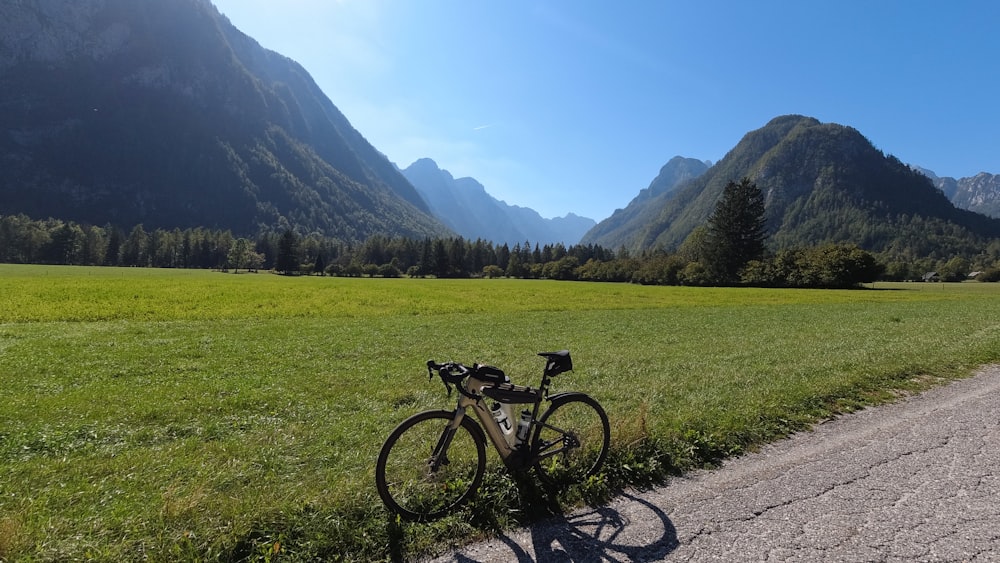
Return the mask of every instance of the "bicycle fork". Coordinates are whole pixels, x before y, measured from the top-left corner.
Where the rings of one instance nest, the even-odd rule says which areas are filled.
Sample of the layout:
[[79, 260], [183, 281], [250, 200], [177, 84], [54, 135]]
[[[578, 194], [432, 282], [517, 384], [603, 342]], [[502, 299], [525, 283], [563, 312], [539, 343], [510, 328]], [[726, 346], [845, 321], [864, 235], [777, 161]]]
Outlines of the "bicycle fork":
[[435, 446], [427, 463], [430, 475], [435, 475], [442, 465], [447, 465], [450, 463], [447, 457], [447, 453], [455, 434], [463, 419], [465, 414], [463, 409], [456, 409], [455, 415], [452, 420], [445, 427], [440, 438]]

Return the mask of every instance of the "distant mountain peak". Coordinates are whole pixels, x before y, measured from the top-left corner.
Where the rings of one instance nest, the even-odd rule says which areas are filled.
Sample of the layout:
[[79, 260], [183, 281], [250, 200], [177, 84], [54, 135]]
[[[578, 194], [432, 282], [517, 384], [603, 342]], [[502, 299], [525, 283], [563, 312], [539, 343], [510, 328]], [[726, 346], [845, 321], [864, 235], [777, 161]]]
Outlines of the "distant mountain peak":
[[447, 171], [442, 170], [439, 166], [433, 159], [424, 157], [425, 158], [420, 158], [413, 162], [408, 168], [418, 170], [430, 170], [447, 173]]
[[638, 237], [648, 224], [655, 222], [655, 215], [662, 201], [670, 198], [680, 186], [699, 177], [709, 170], [711, 166], [710, 162], [675, 155], [663, 166], [647, 188], [641, 190], [637, 196], [623, 209], [616, 209], [610, 217], [599, 223], [585, 234], [581, 242], [602, 244], [610, 248], [620, 248], [625, 241]]
[[762, 131], [770, 129], [779, 128], [786, 130], [796, 126], [803, 126], [808, 127], [822, 125], [822, 122], [813, 117], [796, 114], [786, 114], [773, 118], [763, 127], [756, 131]]
[[934, 185], [945, 194], [956, 207], [1000, 219], [1000, 175], [985, 172], [981, 172], [972, 177], [959, 178], [947, 177], [938, 177], [933, 171], [917, 166], [910, 166], [915, 170], [930, 178]]
[[658, 175], [644, 191], [640, 193], [640, 197], [652, 198], [672, 190], [687, 181], [698, 177], [705, 173], [710, 166], [706, 161], [679, 156], [674, 156], [660, 170]]
[[534, 209], [509, 204], [490, 195], [481, 183], [470, 177], [454, 178], [430, 159], [423, 157], [404, 169], [403, 173], [427, 201], [433, 213], [461, 236], [471, 239], [482, 239], [500, 243], [518, 244], [527, 241], [544, 244], [553, 243], [576, 244], [585, 233], [596, 224], [594, 220], [577, 216], [571, 213], [562, 218], [544, 219]]

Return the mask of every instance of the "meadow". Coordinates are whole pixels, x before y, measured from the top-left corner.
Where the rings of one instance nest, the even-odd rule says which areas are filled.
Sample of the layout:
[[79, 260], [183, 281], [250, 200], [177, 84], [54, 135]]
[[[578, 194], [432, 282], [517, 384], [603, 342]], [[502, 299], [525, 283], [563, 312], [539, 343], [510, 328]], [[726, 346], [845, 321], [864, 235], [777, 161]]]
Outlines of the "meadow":
[[[172, 270], [0, 265], [0, 560], [383, 560], [404, 558], [501, 529], [580, 502], [601, 502], [623, 487], [667, 483], [675, 473], [712, 464], [827, 418], [972, 373], [977, 366], [1000, 361], [1000, 284], [877, 284], [874, 289], [844, 291], [669, 287], [520, 280], [350, 279]], [[480, 498], [464, 513], [432, 524], [403, 524], [385, 513], [373, 487], [373, 465], [382, 441], [395, 425], [414, 412], [453, 405], [440, 381], [427, 381], [426, 359], [489, 363], [502, 367], [518, 384], [536, 384], [543, 364], [536, 351], [571, 349], [576, 370], [557, 377], [554, 390], [580, 390], [598, 398], [612, 418], [612, 455], [604, 479], [550, 500], [530, 478], [511, 479], [491, 455], [491, 471]]]

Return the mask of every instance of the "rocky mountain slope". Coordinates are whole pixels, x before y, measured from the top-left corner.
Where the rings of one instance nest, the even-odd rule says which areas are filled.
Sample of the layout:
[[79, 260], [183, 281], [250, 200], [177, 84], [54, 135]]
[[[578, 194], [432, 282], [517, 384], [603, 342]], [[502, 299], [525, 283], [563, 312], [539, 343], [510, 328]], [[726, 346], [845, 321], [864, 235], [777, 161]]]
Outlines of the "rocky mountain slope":
[[952, 177], [938, 177], [934, 172], [927, 169], [916, 167], [916, 169], [931, 179], [935, 186], [942, 190], [945, 195], [959, 208], [977, 212], [995, 218], [1000, 218], [1000, 174], [993, 174], [982, 172], [975, 176], [956, 179]]

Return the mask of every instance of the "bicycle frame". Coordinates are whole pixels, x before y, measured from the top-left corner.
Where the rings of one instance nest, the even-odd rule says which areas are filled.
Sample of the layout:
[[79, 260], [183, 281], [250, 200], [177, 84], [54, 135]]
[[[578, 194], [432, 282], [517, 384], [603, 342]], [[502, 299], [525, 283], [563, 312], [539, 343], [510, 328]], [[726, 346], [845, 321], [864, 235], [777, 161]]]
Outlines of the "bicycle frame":
[[[452, 421], [442, 438], [447, 440], [459, 426], [471, 407], [490, 441], [494, 446], [505, 465], [510, 469], [516, 470], [523, 469], [539, 459], [537, 453], [530, 450], [530, 437], [537, 424], [542, 400], [548, 396], [551, 381], [549, 376], [544, 374], [539, 388], [534, 390], [535, 400], [529, 403], [514, 403], [520, 405], [531, 405], [531, 421], [527, 433], [528, 438], [519, 446], [513, 446], [509, 444], [502, 430], [485, 403], [484, 388], [494, 386], [493, 382], [485, 381], [470, 375], [465, 386], [465, 393], [459, 393], [458, 400]], [[443, 444], [445, 449], [436, 451], [447, 451], [447, 444]], [[551, 452], [545, 456], [553, 455], [559, 452]]]

